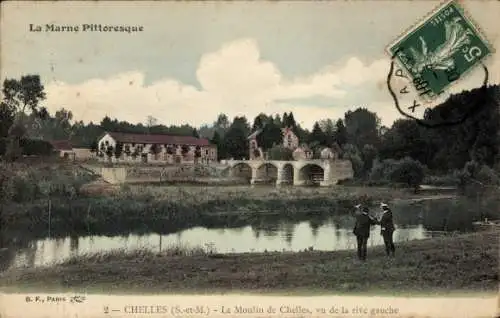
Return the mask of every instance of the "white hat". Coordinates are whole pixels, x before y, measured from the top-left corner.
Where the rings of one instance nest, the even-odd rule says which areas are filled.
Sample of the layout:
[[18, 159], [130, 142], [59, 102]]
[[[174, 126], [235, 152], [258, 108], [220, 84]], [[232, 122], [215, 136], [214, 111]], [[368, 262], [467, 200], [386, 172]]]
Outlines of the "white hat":
[[354, 208], [359, 209], [361, 206], [361, 204], [358, 204], [354, 206], [356, 207]]
[[380, 205], [381, 209], [382, 208], [388, 207], [388, 205], [382, 202]]

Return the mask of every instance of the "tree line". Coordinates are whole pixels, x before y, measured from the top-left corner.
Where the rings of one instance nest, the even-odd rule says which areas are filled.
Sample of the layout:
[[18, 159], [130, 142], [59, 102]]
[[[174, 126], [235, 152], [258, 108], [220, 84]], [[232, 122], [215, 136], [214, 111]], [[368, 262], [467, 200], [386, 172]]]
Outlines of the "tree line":
[[0, 110], [0, 151], [4, 159], [14, 159], [25, 153], [22, 146], [27, 144], [26, 140], [70, 140], [75, 147], [89, 147], [96, 150], [97, 140], [103, 132], [108, 131], [151, 134], [189, 135], [206, 138], [217, 146], [219, 159], [240, 159], [249, 157], [248, 135], [257, 130], [261, 130], [257, 138], [259, 146], [270, 153], [278, 153], [282, 139], [282, 128], [289, 127], [298, 136], [300, 143], [308, 146], [316, 153], [323, 147], [339, 147], [342, 157], [351, 160], [357, 178], [369, 178], [376, 164], [378, 170], [384, 160], [413, 160], [434, 173], [443, 174], [462, 169], [471, 161], [497, 170], [499, 164], [500, 120], [499, 113], [500, 85], [492, 85], [483, 90], [479, 88], [453, 95], [444, 102], [426, 113], [426, 120], [432, 120], [455, 117], [465, 114], [473, 107], [480, 109], [459, 125], [434, 128], [427, 128], [410, 119], [397, 119], [390, 128], [382, 126], [378, 115], [363, 107], [347, 111], [342, 118], [330, 119], [319, 119], [313, 126], [312, 130], [305, 129], [298, 124], [292, 111], [281, 114], [259, 114], [251, 121], [243, 115], [231, 119], [221, 113], [212, 124], [196, 127], [186, 124], [179, 126], [160, 125], [156, 119], [149, 115], [143, 123], [132, 123], [107, 116], [98, 123], [91, 122], [87, 124], [80, 120], [74, 120], [72, 113], [63, 107], [52, 115], [40, 105], [45, 98], [44, 88], [38, 75], [27, 75], [17, 79], [6, 79], [3, 84], [3, 97]]

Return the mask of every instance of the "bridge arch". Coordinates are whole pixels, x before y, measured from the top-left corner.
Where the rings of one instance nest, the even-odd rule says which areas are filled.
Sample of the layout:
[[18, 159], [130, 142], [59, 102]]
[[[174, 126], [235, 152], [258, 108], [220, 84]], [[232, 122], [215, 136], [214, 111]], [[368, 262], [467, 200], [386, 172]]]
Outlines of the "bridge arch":
[[324, 181], [325, 177], [325, 170], [320, 164], [314, 163], [308, 163], [306, 164], [300, 168], [299, 173], [298, 179], [300, 180], [302, 184], [307, 185], [320, 185], [321, 182]]
[[279, 167], [275, 164], [271, 162], [266, 162], [256, 167], [256, 178], [254, 181], [257, 183], [275, 183], [278, 177], [278, 171]]
[[246, 162], [239, 162], [237, 163], [236, 163], [230, 167], [231, 171], [231, 175], [236, 178], [239, 178], [247, 180], [250, 182], [252, 178], [252, 168], [250, 164]]

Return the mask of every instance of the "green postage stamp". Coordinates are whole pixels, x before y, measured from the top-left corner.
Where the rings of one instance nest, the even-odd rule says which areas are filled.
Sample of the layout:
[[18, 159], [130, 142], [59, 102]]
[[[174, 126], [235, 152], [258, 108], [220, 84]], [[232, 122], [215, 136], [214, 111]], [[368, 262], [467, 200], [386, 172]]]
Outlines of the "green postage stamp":
[[476, 27], [455, 0], [446, 3], [438, 8], [422, 22], [403, 35], [387, 48], [388, 53], [397, 60], [410, 76], [420, 97], [425, 100], [431, 100], [442, 93], [446, 88], [476, 66], [487, 56], [492, 53], [493, 49], [481, 34], [477, 26]]

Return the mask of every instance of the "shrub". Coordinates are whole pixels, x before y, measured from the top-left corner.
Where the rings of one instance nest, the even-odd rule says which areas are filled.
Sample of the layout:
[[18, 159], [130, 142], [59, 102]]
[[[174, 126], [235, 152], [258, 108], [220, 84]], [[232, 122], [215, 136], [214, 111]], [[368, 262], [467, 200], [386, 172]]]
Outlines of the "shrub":
[[415, 189], [417, 189], [422, 182], [425, 176], [424, 171], [424, 167], [419, 161], [412, 159], [408, 157], [405, 157], [398, 162], [390, 174], [389, 179], [394, 182], [403, 183]]
[[20, 141], [20, 145], [22, 149], [22, 154], [25, 155], [40, 155], [47, 156], [52, 154], [53, 152], [53, 146], [48, 142], [43, 140], [29, 139], [23, 139]]
[[475, 161], [468, 161], [461, 171], [457, 171], [455, 174], [459, 181], [459, 189], [463, 195], [470, 196], [482, 197], [499, 191], [500, 181], [500, 176], [491, 168], [485, 165], [481, 165]]
[[370, 181], [373, 183], [389, 181], [393, 183], [403, 184], [416, 190], [422, 182], [425, 176], [425, 167], [420, 162], [408, 157], [406, 157], [400, 160], [388, 159], [381, 161], [375, 159], [370, 175]]

